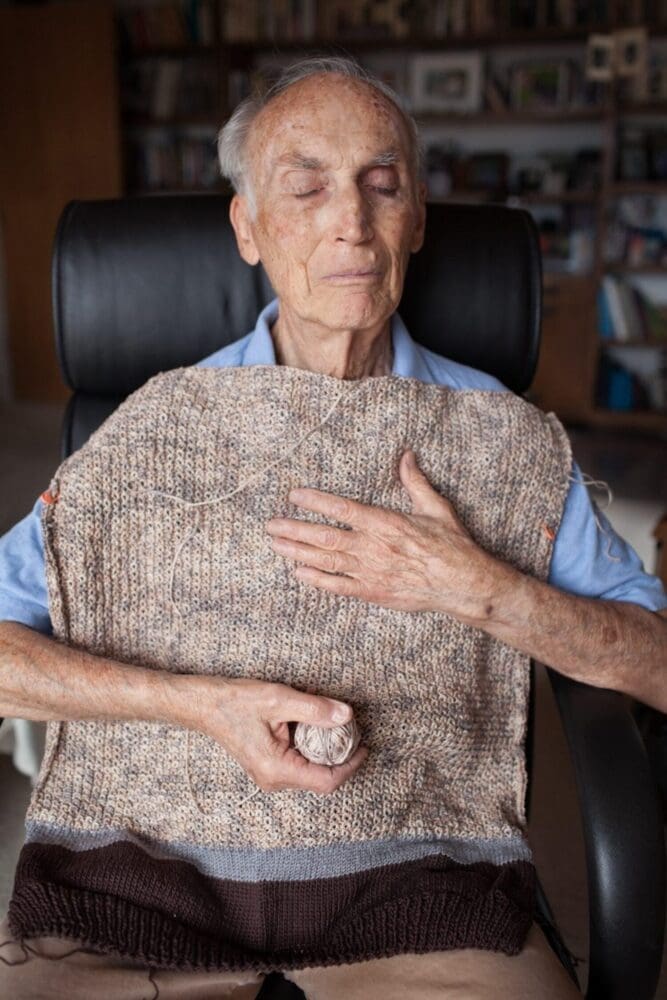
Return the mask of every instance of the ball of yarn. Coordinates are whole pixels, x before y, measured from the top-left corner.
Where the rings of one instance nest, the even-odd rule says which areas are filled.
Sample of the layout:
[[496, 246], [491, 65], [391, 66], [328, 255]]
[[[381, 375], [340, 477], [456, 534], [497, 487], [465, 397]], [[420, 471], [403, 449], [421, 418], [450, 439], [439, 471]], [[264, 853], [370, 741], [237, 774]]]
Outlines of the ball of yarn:
[[294, 736], [295, 746], [303, 756], [312, 762], [318, 764], [333, 765], [342, 764], [350, 758], [358, 747], [361, 737], [360, 729], [353, 717], [347, 724], [331, 727], [320, 727], [304, 723], [298, 723], [295, 729]]

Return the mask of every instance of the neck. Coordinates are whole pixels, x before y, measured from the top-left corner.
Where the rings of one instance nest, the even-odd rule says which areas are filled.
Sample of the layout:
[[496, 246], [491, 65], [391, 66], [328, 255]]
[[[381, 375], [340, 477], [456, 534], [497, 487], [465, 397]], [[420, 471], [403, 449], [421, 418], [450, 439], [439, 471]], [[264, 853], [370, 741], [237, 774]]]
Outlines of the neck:
[[390, 320], [386, 320], [381, 327], [370, 330], [325, 330], [293, 323], [282, 312], [270, 330], [278, 364], [317, 372], [341, 379], [350, 380], [387, 375], [391, 375], [393, 359]]

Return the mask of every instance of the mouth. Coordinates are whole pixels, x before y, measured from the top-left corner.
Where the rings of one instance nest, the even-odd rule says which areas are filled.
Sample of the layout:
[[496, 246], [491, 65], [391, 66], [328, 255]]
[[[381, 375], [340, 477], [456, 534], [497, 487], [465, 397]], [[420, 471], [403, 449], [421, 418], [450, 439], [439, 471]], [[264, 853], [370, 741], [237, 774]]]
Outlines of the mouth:
[[352, 269], [333, 273], [324, 276], [322, 279], [328, 283], [339, 284], [364, 284], [377, 282], [381, 276], [380, 270], [359, 268], [361, 269]]

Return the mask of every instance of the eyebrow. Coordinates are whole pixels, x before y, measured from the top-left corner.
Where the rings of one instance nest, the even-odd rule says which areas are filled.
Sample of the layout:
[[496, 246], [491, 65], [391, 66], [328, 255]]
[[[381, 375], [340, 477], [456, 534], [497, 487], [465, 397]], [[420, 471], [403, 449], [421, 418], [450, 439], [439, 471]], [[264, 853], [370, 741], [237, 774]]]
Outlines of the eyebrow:
[[[317, 171], [325, 168], [325, 164], [317, 158], [304, 155], [294, 151], [285, 154], [278, 158], [277, 165], [284, 166], [290, 166], [299, 169]], [[366, 170], [381, 166], [390, 166], [396, 164], [400, 158], [399, 152], [392, 147], [381, 152], [375, 156], [367, 163], [363, 165], [362, 170]]]

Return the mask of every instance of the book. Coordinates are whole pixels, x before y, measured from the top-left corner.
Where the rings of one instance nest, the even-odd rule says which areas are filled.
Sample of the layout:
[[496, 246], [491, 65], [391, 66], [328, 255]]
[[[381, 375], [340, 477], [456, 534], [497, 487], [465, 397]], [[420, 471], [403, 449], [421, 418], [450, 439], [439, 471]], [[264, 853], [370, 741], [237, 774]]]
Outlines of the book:
[[180, 61], [172, 59], [160, 59], [157, 63], [150, 111], [153, 117], [158, 120], [164, 120], [170, 118], [176, 113], [178, 93], [181, 82], [183, 66]]
[[605, 293], [611, 321], [611, 325], [613, 332], [613, 339], [626, 342], [629, 338], [629, 332], [616, 280], [613, 275], [605, 275], [602, 284]]
[[637, 342], [643, 340], [643, 328], [639, 313], [637, 301], [632, 292], [631, 286], [625, 281], [621, 279], [616, 279], [618, 292], [625, 323], [626, 336], [622, 338], [630, 342]]
[[614, 340], [614, 330], [612, 318], [608, 302], [608, 296], [605, 287], [601, 286], [598, 290], [597, 297], [598, 332], [600, 337], [605, 340]]

